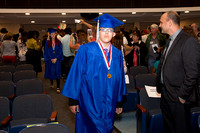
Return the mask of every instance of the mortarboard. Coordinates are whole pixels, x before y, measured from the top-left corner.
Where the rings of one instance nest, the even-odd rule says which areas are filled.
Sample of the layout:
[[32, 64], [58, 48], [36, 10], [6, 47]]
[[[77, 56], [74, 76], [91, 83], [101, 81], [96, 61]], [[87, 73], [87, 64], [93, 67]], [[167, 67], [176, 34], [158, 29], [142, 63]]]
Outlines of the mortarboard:
[[58, 30], [56, 29], [48, 29], [48, 31], [51, 35], [51, 33], [54, 33]]
[[106, 13], [107, 14], [104, 14], [94, 19], [97, 23], [99, 20], [100, 26], [99, 24], [99, 29], [100, 27], [109, 28], [113, 28], [114, 30], [114, 28], [124, 24], [124, 23], [112, 16]]
[[96, 41], [98, 41], [99, 37], [99, 28], [102, 27], [107, 28], [111, 28], [115, 29], [115, 27], [117, 27], [124, 24], [124, 23], [110, 15], [106, 13], [94, 19], [97, 23], [97, 30]]

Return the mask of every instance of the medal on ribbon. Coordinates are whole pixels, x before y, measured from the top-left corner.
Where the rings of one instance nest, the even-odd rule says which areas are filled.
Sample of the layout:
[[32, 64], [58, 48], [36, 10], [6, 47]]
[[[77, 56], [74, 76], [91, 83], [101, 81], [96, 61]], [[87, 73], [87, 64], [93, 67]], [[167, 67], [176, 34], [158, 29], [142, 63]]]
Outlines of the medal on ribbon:
[[108, 59], [102, 45], [100, 41], [98, 42], [100, 43], [98, 43], [102, 52], [104, 59], [106, 65], [108, 69], [108, 72], [107, 77], [109, 78], [113, 77], [112, 76], [109, 71], [110, 70], [110, 66], [112, 59], [112, 47], [110, 43], [110, 48], [109, 61], [108, 60]]
[[111, 78], [112, 77], [110, 73], [108, 73], [107, 76], [109, 78]]

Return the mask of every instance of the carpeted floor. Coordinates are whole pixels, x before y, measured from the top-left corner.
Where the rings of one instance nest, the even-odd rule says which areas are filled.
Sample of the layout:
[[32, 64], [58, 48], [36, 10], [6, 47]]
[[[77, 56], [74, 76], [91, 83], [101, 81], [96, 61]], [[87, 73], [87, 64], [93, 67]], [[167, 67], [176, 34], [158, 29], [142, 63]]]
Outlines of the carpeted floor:
[[[64, 97], [63, 95], [59, 94], [56, 93], [56, 88], [50, 88], [50, 82], [48, 79], [44, 79], [44, 62], [42, 62], [43, 72], [39, 73], [38, 76], [43, 82], [44, 86], [44, 90], [52, 97], [54, 110], [58, 112], [58, 116], [57, 118], [59, 123], [63, 124], [67, 126], [70, 132], [70, 133], [74, 133], [75, 125], [75, 115], [71, 113], [68, 107], [68, 98]], [[117, 117], [117, 118], [115, 121], [115, 127], [113, 133], [121, 133], [119, 132], [126, 133], [135, 133], [136, 131], [135, 126], [136, 128], [136, 121], [135, 114], [134, 112], [130, 112], [128, 113], [124, 113]], [[61, 91], [64, 85], [64, 81], [62, 79], [61, 82]], [[56, 86], [56, 81], [54, 81], [54, 85]]]

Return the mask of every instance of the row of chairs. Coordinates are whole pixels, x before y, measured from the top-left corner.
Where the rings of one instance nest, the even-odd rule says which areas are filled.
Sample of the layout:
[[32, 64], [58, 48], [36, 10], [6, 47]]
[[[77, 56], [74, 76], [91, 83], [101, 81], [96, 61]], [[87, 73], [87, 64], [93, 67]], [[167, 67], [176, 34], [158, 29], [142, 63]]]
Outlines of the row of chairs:
[[[145, 86], [145, 85], [154, 86], [156, 85], [156, 74], [152, 74], [148, 73], [148, 69], [146, 67], [142, 66], [138, 66], [136, 67], [132, 67], [130, 68], [129, 77], [129, 81], [130, 83], [126, 85], [128, 93], [127, 97], [127, 101], [124, 105], [124, 111], [127, 111], [136, 110], [137, 118], [137, 132], [140, 133], [160, 133], [164, 132], [163, 121], [162, 115], [160, 107], [160, 98], [149, 98], [146, 91]], [[200, 107], [195, 107], [191, 109], [191, 127], [192, 125], [191, 133], [195, 133], [199, 131], [198, 124], [198, 117], [200, 114]]]
[[[145, 88], [142, 88], [139, 93], [140, 100], [140, 104], [137, 104], [137, 125], [137, 133], [164, 133], [163, 119], [162, 114], [160, 107], [160, 98], [154, 98], [148, 97], [147, 93]], [[191, 133], [196, 133], [200, 132], [198, 124], [198, 118], [200, 115], [200, 107], [193, 107], [191, 110], [190, 122], [191, 126]]]
[[12, 107], [12, 115], [10, 112], [10, 106], [8, 98], [4, 97], [0, 97], [0, 105], [1, 107], [0, 114], [1, 128], [5, 128], [7, 125], [9, 133], [17, 133], [23, 129], [27, 127], [27, 125], [33, 124], [37, 124], [53, 122], [57, 121], [57, 112], [55, 111], [53, 111], [53, 107], [52, 100], [50, 96], [46, 94], [32, 94], [30, 95], [24, 95], [16, 97], [13, 102]]
[[[1, 129], [6, 129], [5, 127], [7, 126], [9, 133], [41, 133], [45, 132], [52, 133], [69, 133], [67, 127], [61, 124], [52, 124], [47, 122], [57, 121], [57, 111], [52, 112], [53, 108], [51, 97], [48, 95], [43, 95], [42, 93], [46, 94], [43, 90], [43, 84], [41, 80], [36, 78], [36, 75], [33, 69], [32, 65], [26, 64], [24, 65], [20, 65], [15, 67], [11, 65], [7, 66], [0, 66], [0, 108], [1, 106], [0, 115], [0, 121], [1, 123], [0, 128], [0, 133], [7, 133], [7, 131]], [[10, 104], [8, 98], [12, 99]], [[33, 123], [35, 125], [28, 126]]]
[[37, 78], [33, 78], [35, 79], [24, 79], [19, 81], [15, 84], [11, 81], [0, 81], [0, 96], [3, 96], [8, 98], [13, 101], [14, 97], [27, 94], [40, 94], [44, 93], [46, 94], [43, 89], [43, 84], [41, 80]]
[[128, 74], [129, 80], [129, 84], [126, 84], [127, 91], [128, 93], [126, 97], [126, 101], [123, 106], [123, 110], [124, 112], [136, 110], [137, 108], [136, 106], [139, 102], [139, 91], [137, 91], [141, 88], [144, 88], [145, 85], [154, 86], [155, 86], [156, 80], [156, 74], [152, 74], [148, 73], [148, 71], [147, 67], [143, 66], [135, 66], [137, 67], [132, 67], [130, 68], [130, 72]]
[[[148, 97], [147, 93], [145, 88], [142, 88], [139, 93], [140, 100], [139, 104], [137, 104], [137, 125], [137, 133], [164, 133], [164, 127], [162, 113], [160, 107], [160, 98], [154, 98]], [[190, 123], [192, 128], [191, 129], [191, 133], [197, 133], [200, 131], [199, 129], [198, 122], [198, 118], [200, 115], [200, 107], [193, 107], [191, 110], [191, 118]]]
[[20, 80], [25, 79], [31, 79], [36, 78], [36, 72], [33, 70], [21, 70], [23, 71], [18, 71], [13, 73], [13, 74], [10, 72], [0, 72], [0, 81], [14, 81], [12, 82], [16, 83]]
[[4, 65], [0, 66], [0, 72], [9, 72], [13, 73], [18, 71], [27, 70], [34, 70], [33, 65], [31, 64], [20, 64], [22, 65], [17, 65], [16, 67], [13, 65]]

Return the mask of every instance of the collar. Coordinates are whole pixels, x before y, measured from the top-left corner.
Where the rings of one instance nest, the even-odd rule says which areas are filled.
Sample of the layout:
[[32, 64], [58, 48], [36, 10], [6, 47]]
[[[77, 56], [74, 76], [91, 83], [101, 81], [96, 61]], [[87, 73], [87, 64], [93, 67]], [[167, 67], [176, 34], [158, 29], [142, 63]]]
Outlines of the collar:
[[109, 52], [110, 50], [110, 48], [111, 42], [108, 47], [105, 47], [101, 41], [99, 40], [101, 42], [103, 49], [108, 49]]
[[170, 36], [171, 41], [173, 41], [175, 39], [182, 29], [183, 28], [179, 28], [172, 36]]

